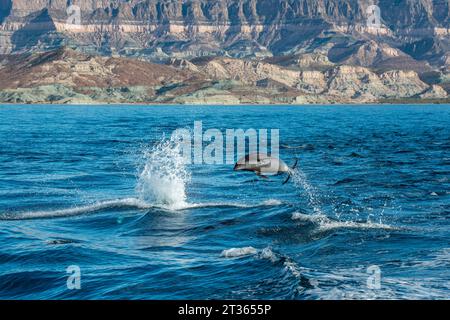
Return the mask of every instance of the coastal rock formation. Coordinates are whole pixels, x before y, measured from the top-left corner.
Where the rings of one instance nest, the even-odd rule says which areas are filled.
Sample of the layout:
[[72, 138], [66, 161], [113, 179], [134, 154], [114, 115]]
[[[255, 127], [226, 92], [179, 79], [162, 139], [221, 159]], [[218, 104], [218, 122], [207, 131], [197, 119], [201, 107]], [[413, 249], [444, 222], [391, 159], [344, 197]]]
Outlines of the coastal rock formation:
[[444, 99], [448, 98], [448, 95], [446, 91], [441, 87], [437, 85], [433, 85], [424, 92], [425, 93], [420, 94], [420, 98], [425, 99]]
[[[49, 89], [59, 88], [69, 95], [72, 90], [95, 101], [175, 102], [200, 100], [288, 103], [311, 102], [366, 102], [407, 99], [412, 100], [447, 99], [450, 91], [450, 0], [404, 0], [398, 1], [376, 0], [220, 0], [0, 0], [0, 85], [2, 101], [19, 101], [26, 96], [26, 101], [32, 101], [33, 93], [42, 98]], [[378, 28], [367, 23], [373, 18], [367, 8], [372, 4], [378, 5], [381, 13]], [[56, 102], [58, 95], [51, 95]]]
[[57, 50], [41, 53], [30, 53], [4, 56], [0, 58], [0, 102], [17, 103], [177, 103], [200, 104], [274, 103], [285, 104], [314, 103], [361, 103], [408, 99], [448, 101], [448, 94], [442, 86], [435, 84], [430, 85], [423, 81], [417, 72], [411, 71], [394, 70], [378, 73], [366, 67], [342, 65], [333, 66], [323, 71], [302, 71], [262, 61], [232, 58], [197, 58], [190, 61], [181, 59], [172, 59], [166, 65], [120, 57], [109, 57], [85, 54], [65, 47]]

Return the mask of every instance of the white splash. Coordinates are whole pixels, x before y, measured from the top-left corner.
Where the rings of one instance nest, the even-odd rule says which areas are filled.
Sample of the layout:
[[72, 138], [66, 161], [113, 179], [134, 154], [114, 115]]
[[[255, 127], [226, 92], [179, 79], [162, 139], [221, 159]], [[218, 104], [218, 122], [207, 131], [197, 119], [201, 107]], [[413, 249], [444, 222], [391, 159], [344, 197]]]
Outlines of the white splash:
[[178, 210], [187, 207], [186, 199], [187, 201], [186, 187], [189, 182], [191, 177], [182, 154], [181, 146], [176, 136], [169, 139], [163, 139], [152, 148], [144, 152], [144, 164], [141, 172], [140, 172], [136, 189], [140, 199], [148, 203], [152, 203], [153, 205], [162, 206], [172, 210]]
[[264, 206], [277, 206], [282, 205], [282, 201], [277, 199], [270, 199], [265, 201], [261, 204]]
[[274, 253], [270, 247], [266, 247], [260, 252], [259, 256], [262, 260], [263, 259], [269, 260], [274, 263], [278, 261], [279, 260], [278, 256]]
[[257, 253], [257, 251], [255, 248], [251, 247], [245, 247], [241, 248], [233, 248], [225, 250], [222, 251], [221, 256], [227, 258], [232, 258], [245, 256], [258, 254]]

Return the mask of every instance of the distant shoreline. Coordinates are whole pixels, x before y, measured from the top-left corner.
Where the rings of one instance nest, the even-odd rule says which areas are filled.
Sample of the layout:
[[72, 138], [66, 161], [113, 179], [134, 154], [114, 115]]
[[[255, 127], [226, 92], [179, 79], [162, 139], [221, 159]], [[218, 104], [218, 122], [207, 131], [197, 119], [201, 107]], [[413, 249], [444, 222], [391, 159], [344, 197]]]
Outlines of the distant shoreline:
[[67, 106], [71, 107], [84, 106], [82, 107], [90, 106], [94, 107], [99, 106], [155, 106], [168, 107], [177, 106], [184, 107], [182, 106], [191, 107], [215, 107], [220, 106], [235, 107], [246, 106], [244, 107], [260, 106], [262, 107], [267, 106], [294, 107], [309, 106], [313, 107], [328, 106], [378, 106], [382, 105], [386, 106], [407, 105], [415, 106], [426, 105], [439, 105], [450, 106], [450, 101], [436, 102], [425, 101], [421, 102], [383, 102], [375, 103], [377, 102], [365, 103], [341, 103], [299, 104], [286, 104], [278, 103], [266, 104], [268, 103], [260, 104], [250, 104], [246, 103], [238, 104], [190, 104], [158, 103], [159, 102], [151, 103], [109, 103], [105, 102], [91, 103], [53, 103], [49, 102], [31, 103], [4, 103], [0, 102], [0, 106]]

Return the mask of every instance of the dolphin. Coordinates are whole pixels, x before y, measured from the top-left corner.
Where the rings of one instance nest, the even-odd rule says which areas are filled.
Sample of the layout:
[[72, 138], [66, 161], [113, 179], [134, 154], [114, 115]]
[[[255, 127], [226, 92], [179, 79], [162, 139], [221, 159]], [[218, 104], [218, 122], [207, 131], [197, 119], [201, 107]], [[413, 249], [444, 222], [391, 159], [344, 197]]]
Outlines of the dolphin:
[[288, 174], [288, 178], [283, 182], [283, 185], [287, 183], [290, 179], [292, 175], [293, 171], [296, 167], [298, 163], [298, 158], [292, 168], [291, 168], [282, 160], [278, 158], [269, 156], [266, 154], [256, 153], [252, 153], [254, 154], [249, 154], [243, 157], [236, 163], [234, 167], [234, 171], [248, 171], [253, 172], [257, 175], [265, 179], [268, 179], [268, 176], [276, 176], [282, 174]]

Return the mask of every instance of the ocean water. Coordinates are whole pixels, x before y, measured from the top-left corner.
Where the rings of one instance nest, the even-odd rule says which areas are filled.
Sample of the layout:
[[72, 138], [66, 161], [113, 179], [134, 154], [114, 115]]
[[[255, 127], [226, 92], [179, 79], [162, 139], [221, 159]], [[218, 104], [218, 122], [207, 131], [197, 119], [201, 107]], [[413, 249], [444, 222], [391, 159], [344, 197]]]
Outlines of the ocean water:
[[[309, 106], [301, 107], [267, 106], [0, 106], [0, 299], [443, 299], [450, 296], [450, 106]], [[280, 129], [281, 158], [291, 165], [297, 157], [299, 164], [289, 184], [283, 185], [284, 177], [273, 177], [267, 182], [250, 173], [234, 172], [232, 165], [188, 165], [181, 161], [177, 144], [167, 140], [174, 129], [193, 127], [194, 121], [202, 120], [204, 128]], [[73, 288], [74, 274], [67, 272], [70, 265], [80, 269], [80, 289]]]

